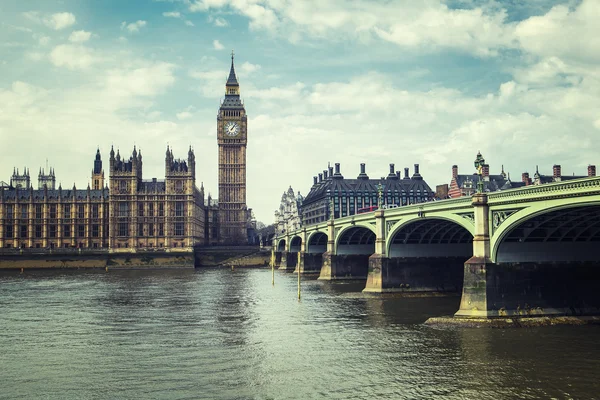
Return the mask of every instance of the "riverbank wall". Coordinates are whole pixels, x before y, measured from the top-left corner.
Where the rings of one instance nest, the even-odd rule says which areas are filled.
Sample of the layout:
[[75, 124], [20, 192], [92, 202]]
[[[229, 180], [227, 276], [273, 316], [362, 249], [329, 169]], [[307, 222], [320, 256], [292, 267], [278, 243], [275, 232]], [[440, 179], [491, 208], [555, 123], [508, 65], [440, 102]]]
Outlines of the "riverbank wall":
[[194, 268], [194, 254], [190, 252], [140, 252], [126, 252], [112, 253], [105, 251], [90, 251], [82, 252], [75, 251], [71, 252], [64, 252], [0, 255], [0, 269], [59, 269], [82, 268], [123, 269]]
[[219, 247], [211, 247], [197, 248], [195, 254], [195, 263], [196, 267], [228, 267], [232, 266], [239, 267], [265, 267], [269, 265], [271, 252], [266, 250], [262, 250], [255, 246], [221, 246]]
[[159, 269], [182, 268], [233, 266], [263, 267], [267, 266], [270, 259], [270, 251], [261, 251], [258, 247], [243, 246], [239, 247], [231, 247], [197, 248], [193, 251], [160, 251], [110, 252], [104, 249], [96, 250], [63, 249], [50, 251], [22, 251], [0, 254], [0, 270], [23, 269], [83, 269], [87, 268], [110, 269]]

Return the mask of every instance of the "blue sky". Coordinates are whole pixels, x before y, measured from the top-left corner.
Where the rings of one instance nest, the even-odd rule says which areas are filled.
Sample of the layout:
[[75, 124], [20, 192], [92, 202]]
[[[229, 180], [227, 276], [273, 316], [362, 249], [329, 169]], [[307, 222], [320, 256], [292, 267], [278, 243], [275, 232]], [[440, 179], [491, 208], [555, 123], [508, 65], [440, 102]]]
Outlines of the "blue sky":
[[249, 119], [248, 170], [248, 203], [260, 221], [271, 223], [282, 193], [290, 186], [306, 195], [314, 176], [330, 163], [340, 162], [344, 176], [358, 176], [360, 163], [365, 161], [370, 177], [386, 176], [390, 162], [399, 170], [419, 162], [422, 174], [431, 186], [449, 182], [452, 164], [458, 164], [460, 173], [471, 173], [474, 156], [480, 149], [495, 174], [503, 164], [514, 181], [525, 171], [551, 173], [553, 163], [562, 164], [564, 174], [585, 174], [587, 164], [599, 164], [600, 110], [600, 1], [500, 1], [456, 0], [449, 1], [289, 0], [62, 0], [3, 1], [0, 5], [0, 145], [4, 151], [0, 163], [0, 180], [8, 181], [14, 167], [28, 166], [34, 174], [48, 161], [64, 186], [87, 187], [96, 147], [100, 147], [107, 171], [111, 143], [127, 156], [136, 144], [144, 154], [144, 178], [164, 177], [164, 150], [168, 142], [174, 149], [174, 157], [185, 157], [189, 144], [196, 150], [197, 178], [213, 196], [217, 196], [216, 116], [229, 68], [231, 49], [235, 49], [238, 76]]

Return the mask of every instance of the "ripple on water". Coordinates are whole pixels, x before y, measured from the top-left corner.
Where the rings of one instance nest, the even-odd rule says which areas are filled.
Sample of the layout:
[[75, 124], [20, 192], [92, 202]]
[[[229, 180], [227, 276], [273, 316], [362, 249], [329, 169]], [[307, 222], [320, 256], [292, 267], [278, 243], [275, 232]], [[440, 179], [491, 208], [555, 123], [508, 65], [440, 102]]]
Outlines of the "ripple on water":
[[363, 295], [359, 285], [302, 280], [303, 298], [298, 302], [296, 276], [277, 274], [275, 286], [271, 286], [271, 271], [214, 269], [191, 271], [145, 271], [75, 272], [48, 271], [23, 274], [0, 274], [1, 327], [0, 332], [0, 397], [29, 399], [33, 398], [256, 399], [415, 399], [592, 398], [597, 395], [597, 374], [600, 369], [600, 327], [553, 327], [512, 330], [462, 329], [435, 329], [421, 324], [430, 316], [451, 314], [459, 306], [457, 297], [423, 298]]

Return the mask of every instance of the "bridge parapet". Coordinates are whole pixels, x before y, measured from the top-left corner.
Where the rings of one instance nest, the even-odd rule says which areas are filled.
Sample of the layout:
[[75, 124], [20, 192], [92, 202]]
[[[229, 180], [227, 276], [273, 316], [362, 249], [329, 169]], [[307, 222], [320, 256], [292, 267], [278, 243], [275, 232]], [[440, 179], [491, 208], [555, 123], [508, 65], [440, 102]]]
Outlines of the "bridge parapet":
[[537, 201], [543, 200], [549, 198], [563, 198], [574, 197], [586, 194], [597, 194], [600, 190], [600, 177], [588, 177], [584, 178], [539, 185], [534, 185], [496, 192], [488, 193], [489, 205], [495, 205], [509, 202], [514, 203]]

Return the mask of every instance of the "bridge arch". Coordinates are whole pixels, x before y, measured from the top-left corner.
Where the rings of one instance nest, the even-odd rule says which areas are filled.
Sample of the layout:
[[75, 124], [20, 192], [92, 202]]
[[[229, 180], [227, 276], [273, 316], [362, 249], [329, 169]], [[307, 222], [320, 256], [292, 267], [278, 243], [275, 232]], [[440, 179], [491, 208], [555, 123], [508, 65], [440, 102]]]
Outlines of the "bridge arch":
[[277, 246], [277, 251], [280, 252], [286, 251], [286, 240], [284, 239], [279, 239]]
[[319, 231], [314, 231], [308, 236], [306, 244], [306, 253], [325, 253], [327, 250], [327, 246], [328, 236], [326, 233]]
[[[386, 250], [389, 257], [396, 257], [429, 256], [465, 256], [470, 259], [472, 252], [472, 240], [474, 233], [474, 225], [467, 219], [457, 215], [422, 217], [415, 215], [400, 221], [392, 226], [386, 238]], [[402, 246], [401, 253], [399, 246]]]
[[496, 228], [491, 240], [491, 260], [496, 263], [515, 262], [547, 262], [562, 261], [566, 262], [589, 261], [600, 261], [600, 253], [596, 250], [600, 244], [600, 201], [580, 201], [576, 203], [562, 204], [557, 201], [551, 201], [550, 205], [537, 203], [530, 207], [514, 212], [509, 216]]
[[292, 237], [290, 241], [289, 253], [290, 252], [296, 253], [301, 251], [302, 238], [301, 237], [296, 235], [297, 236]]
[[370, 255], [375, 252], [375, 244], [376, 234], [374, 225], [358, 223], [358, 224], [346, 226], [340, 230], [335, 239], [335, 250], [337, 255], [344, 255], [357, 254]]

